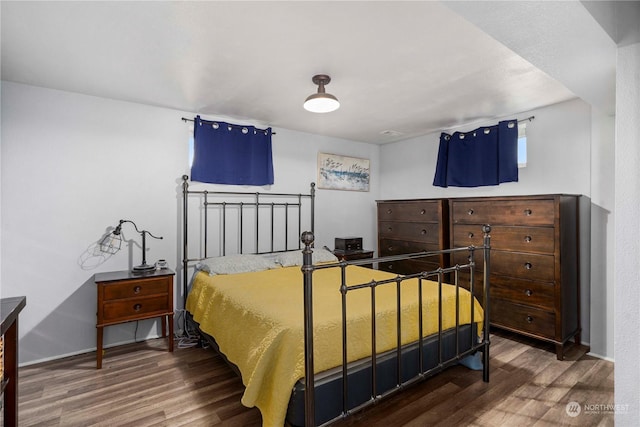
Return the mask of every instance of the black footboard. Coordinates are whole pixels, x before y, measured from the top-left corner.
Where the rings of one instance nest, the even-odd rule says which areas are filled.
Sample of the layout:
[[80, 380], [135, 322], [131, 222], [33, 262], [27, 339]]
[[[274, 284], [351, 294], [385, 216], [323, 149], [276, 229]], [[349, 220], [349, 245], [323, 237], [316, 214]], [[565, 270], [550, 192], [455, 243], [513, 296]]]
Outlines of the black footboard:
[[[448, 366], [459, 362], [460, 359], [476, 351], [471, 347], [472, 336], [477, 337], [477, 324], [460, 326], [458, 333], [458, 342], [456, 346], [456, 334], [454, 329], [442, 332], [442, 359], [439, 355], [438, 335], [435, 334], [423, 340], [423, 357], [422, 366], [425, 373], [420, 375], [418, 342], [404, 346], [401, 352], [401, 362], [397, 362], [397, 353], [395, 349], [380, 355], [377, 359], [376, 390], [381, 396], [397, 390], [397, 367], [401, 366], [401, 389], [416, 383], [418, 378], [431, 376]], [[338, 367], [315, 375], [315, 425], [321, 425], [343, 416], [343, 404], [342, 395], [343, 391], [342, 368]], [[347, 401], [349, 411], [356, 411], [372, 400], [372, 379], [371, 358], [349, 363], [347, 380], [349, 384]], [[305, 426], [305, 380], [299, 380], [294, 388], [287, 412], [287, 422], [293, 426]]]

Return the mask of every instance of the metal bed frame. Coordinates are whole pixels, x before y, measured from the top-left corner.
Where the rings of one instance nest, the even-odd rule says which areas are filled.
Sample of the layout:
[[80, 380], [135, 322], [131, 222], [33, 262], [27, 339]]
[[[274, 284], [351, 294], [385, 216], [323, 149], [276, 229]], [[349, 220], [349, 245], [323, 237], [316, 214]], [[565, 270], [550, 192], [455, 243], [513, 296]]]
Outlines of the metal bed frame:
[[[309, 194], [233, 192], [198, 190], [189, 190], [188, 175], [183, 175], [183, 247], [182, 272], [184, 303], [186, 307], [188, 284], [188, 272], [190, 265], [209, 256], [208, 245], [208, 208], [215, 207], [220, 210], [220, 255], [225, 255], [228, 241], [227, 232], [227, 208], [234, 208], [239, 216], [238, 233], [232, 236], [238, 244], [238, 254], [246, 250], [243, 244], [244, 214], [247, 209], [255, 209], [255, 250], [246, 253], [275, 252], [292, 249], [288, 245], [289, 213], [292, 209], [297, 214], [298, 250], [303, 244], [303, 284], [305, 373], [304, 384], [304, 425], [315, 426], [317, 422], [315, 391], [312, 292], [314, 271], [329, 268], [341, 268], [341, 279], [339, 287], [342, 297], [342, 364], [338, 380], [342, 389], [342, 407], [339, 414], [322, 424], [328, 424], [345, 417], [417, 382], [426, 379], [478, 351], [482, 352], [483, 368], [483, 381], [489, 382], [489, 286], [490, 264], [490, 225], [483, 226], [484, 237], [483, 246], [448, 249], [443, 251], [425, 252], [319, 265], [313, 265], [312, 260], [314, 237], [315, 184], [311, 183]], [[376, 309], [375, 305], [376, 287], [397, 286], [397, 348], [387, 353], [395, 353], [395, 385], [389, 390], [377, 390], [377, 384], [379, 355], [372, 351], [370, 362], [370, 396], [366, 401], [354, 407], [348, 402], [349, 390], [349, 363], [347, 359], [346, 297], [349, 292], [359, 289], [370, 289], [373, 314]], [[424, 347], [423, 329], [422, 282], [426, 280], [438, 281], [440, 297], [444, 281], [451, 276], [456, 289], [456, 324], [454, 329], [446, 332], [455, 335], [455, 355], [445, 358], [443, 352], [442, 299], [439, 300], [439, 318], [436, 347], [438, 356], [434, 367], [423, 367]], [[469, 254], [469, 262], [464, 265], [457, 265], [432, 271], [400, 276], [387, 280], [347, 285], [345, 271], [347, 266], [429, 257], [466, 250]], [[419, 292], [419, 337], [417, 349], [419, 364], [416, 377], [406, 380], [402, 378], [403, 353], [408, 345], [401, 345], [402, 326], [400, 308], [400, 289], [408, 279], [417, 279]], [[470, 333], [470, 343], [460, 350], [461, 325], [459, 323], [461, 271], [468, 271], [471, 303], [471, 326], [475, 325], [473, 297], [476, 293], [474, 273], [476, 268], [475, 254], [479, 250], [483, 256], [483, 287], [482, 291], [483, 323], [482, 339], [478, 342], [477, 334]], [[189, 257], [189, 198], [198, 197], [203, 231], [201, 238], [201, 257]], [[259, 230], [261, 223], [260, 208], [266, 208], [269, 215], [267, 226], [270, 237], [269, 250], [260, 252]], [[276, 207], [281, 209], [286, 235], [283, 247], [274, 247], [276, 216]], [[309, 231], [302, 232], [303, 202], [308, 200], [310, 207]], [[376, 349], [376, 315], [371, 315], [371, 348]], [[229, 196], [241, 198], [232, 202], [212, 200], [218, 196], [225, 198]]]

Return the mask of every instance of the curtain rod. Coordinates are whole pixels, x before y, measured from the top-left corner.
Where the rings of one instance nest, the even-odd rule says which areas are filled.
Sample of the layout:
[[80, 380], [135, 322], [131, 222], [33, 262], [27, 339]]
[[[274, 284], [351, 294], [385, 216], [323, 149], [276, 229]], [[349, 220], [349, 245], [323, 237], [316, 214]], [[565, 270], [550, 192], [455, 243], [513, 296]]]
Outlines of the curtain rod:
[[535, 118], [535, 116], [531, 116], [527, 118], [522, 120], [518, 120], [518, 122], [528, 121], [530, 122], [534, 120]]
[[[186, 122], [196, 122], [194, 121], [196, 120], [183, 117], [180, 119]], [[211, 120], [200, 119], [203, 121], [211, 123], [213, 123], [217, 121]], [[242, 128], [247, 126], [230, 124], [232, 126], [238, 127]], [[257, 130], [260, 131], [266, 131], [266, 129], [260, 129], [256, 127]], [[277, 133], [272, 131], [271, 134], [273, 135], [277, 135], [275, 134]]]

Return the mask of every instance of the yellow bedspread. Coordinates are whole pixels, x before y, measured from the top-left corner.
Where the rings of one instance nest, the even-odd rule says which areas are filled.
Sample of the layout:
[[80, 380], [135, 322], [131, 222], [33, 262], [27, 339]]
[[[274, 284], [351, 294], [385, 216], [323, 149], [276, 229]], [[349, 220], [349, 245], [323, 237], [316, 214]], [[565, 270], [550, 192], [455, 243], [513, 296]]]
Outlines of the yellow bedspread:
[[[202, 271], [196, 275], [185, 307], [200, 325], [202, 330], [215, 338], [221, 350], [240, 370], [245, 388], [242, 403], [248, 407], [256, 406], [261, 410], [264, 426], [283, 426], [292, 389], [296, 382], [304, 376], [303, 279], [300, 266], [250, 273], [210, 276]], [[314, 368], [317, 373], [342, 364], [340, 268], [316, 270], [313, 276], [314, 324]], [[371, 354], [370, 289], [351, 291], [348, 295], [348, 358], [356, 361]], [[396, 285], [391, 284], [378, 287], [376, 294], [377, 352], [396, 348]], [[418, 340], [417, 280], [402, 285], [402, 342], [407, 343]], [[423, 320], [425, 337], [438, 331], [438, 283], [423, 281], [424, 316]], [[396, 277], [389, 273], [350, 265], [347, 269], [347, 281], [351, 284]], [[446, 284], [443, 289], [443, 329], [455, 327], [455, 287]], [[460, 324], [468, 324], [470, 320], [470, 295], [460, 287]], [[483, 313], [480, 304], [474, 299], [475, 309], [474, 320], [480, 323]]]

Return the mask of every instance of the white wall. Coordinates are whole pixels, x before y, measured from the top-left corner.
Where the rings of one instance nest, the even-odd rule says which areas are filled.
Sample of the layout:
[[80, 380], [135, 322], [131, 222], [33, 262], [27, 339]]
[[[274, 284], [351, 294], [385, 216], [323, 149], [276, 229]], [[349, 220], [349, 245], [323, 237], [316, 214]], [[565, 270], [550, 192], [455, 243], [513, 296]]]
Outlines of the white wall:
[[[195, 114], [6, 82], [2, 82], [2, 130], [1, 165], [2, 249], [1, 291], [3, 297], [27, 295], [27, 305], [20, 318], [20, 364], [25, 364], [95, 350], [96, 293], [92, 275], [104, 271], [125, 270], [140, 263], [141, 251], [139, 246], [128, 247], [110, 258], [94, 256], [95, 243], [122, 218], [134, 220], [140, 227], [163, 236], [163, 240], [148, 239], [147, 260], [167, 259], [173, 268], [180, 265], [179, 219], [182, 175], [187, 173], [189, 128], [181, 119]], [[371, 192], [317, 191], [316, 235], [318, 244], [333, 247], [333, 237], [343, 235], [362, 235], [366, 244], [373, 245], [375, 238], [375, 197], [379, 188], [377, 146], [274, 128], [273, 148], [275, 183], [270, 189], [247, 187], [247, 191], [308, 192], [309, 183], [316, 180], [317, 151], [328, 152], [371, 159]], [[106, 328], [105, 346], [134, 340], [135, 322]], [[137, 339], [159, 335], [158, 321], [144, 321], [138, 326]], [[180, 275], [176, 274], [176, 306], [182, 306]], [[128, 237], [139, 243], [131, 230]]]
[[638, 361], [640, 350], [639, 330], [640, 326], [640, 272], [637, 259], [640, 253], [640, 222], [638, 218], [638, 211], [640, 204], [640, 172], [638, 168], [640, 164], [640, 126], [638, 122], [640, 115], [640, 42], [632, 45], [618, 48], [616, 95], [615, 191], [615, 296], [615, 336], [614, 340], [616, 365], [615, 374], [615, 403], [620, 406], [615, 411], [615, 423], [619, 426], [636, 426], [640, 417], [640, 365]]
[[589, 299], [583, 307], [590, 307], [591, 316], [590, 321], [591, 332], [590, 337], [591, 355], [613, 360], [614, 356], [614, 278], [615, 240], [614, 216], [615, 204], [615, 117], [605, 114], [593, 108], [592, 115], [591, 195], [591, 258], [590, 262], [591, 290]]
[[[496, 186], [469, 188], [450, 187], [446, 188], [432, 186], [439, 145], [440, 132], [421, 137], [382, 146], [380, 155], [382, 160], [380, 198], [387, 199], [518, 195], [562, 193], [584, 195], [581, 201], [581, 235], [586, 237], [581, 241], [581, 300], [583, 309], [581, 313], [582, 341], [588, 343], [590, 339], [590, 312], [589, 308], [590, 284], [590, 266], [589, 257], [590, 249], [589, 232], [591, 220], [590, 216], [591, 146], [591, 107], [578, 99], [521, 114], [503, 119], [535, 117], [527, 126], [528, 166], [519, 170], [519, 181], [515, 183], [506, 183]], [[481, 124], [468, 128], [446, 129], [447, 132], [472, 130]], [[497, 122], [493, 121], [484, 124], [488, 125]]]

